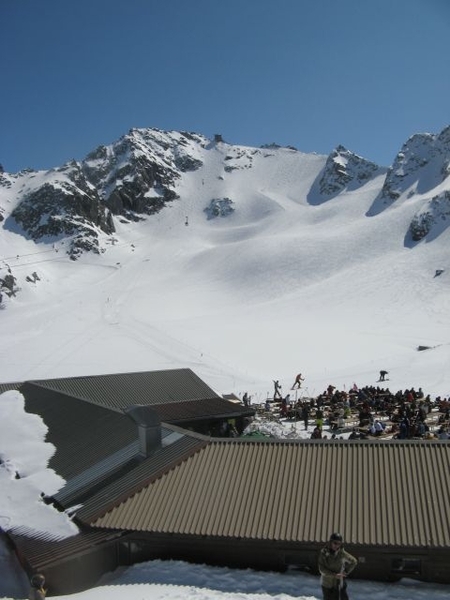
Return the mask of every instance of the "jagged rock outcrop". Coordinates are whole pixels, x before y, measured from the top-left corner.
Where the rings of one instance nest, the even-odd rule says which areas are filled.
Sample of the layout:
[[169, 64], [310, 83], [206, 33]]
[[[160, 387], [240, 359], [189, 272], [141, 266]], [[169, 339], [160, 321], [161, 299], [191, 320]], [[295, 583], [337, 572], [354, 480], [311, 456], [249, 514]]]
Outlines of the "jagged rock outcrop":
[[10, 297], [15, 296], [19, 289], [17, 285], [17, 280], [12, 271], [9, 265], [4, 262], [0, 264], [0, 299], [4, 294]]
[[[54, 241], [66, 237], [71, 237], [68, 252], [73, 259], [84, 251], [102, 252], [99, 238], [101, 233], [109, 235], [115, 231], [112, 215], [122, 215], [133, 221], [159, 211], [168, 203], [178, 198], [174, 185], [183, 173], [201, 168], [202, 164], [197, 149], [205, 147], [208, 141], [200, 135], [183, 132], [164, 132], [154, 129], [133, 129], [111, 146], [101, 146], [91, 153], [80, 163], [73, 161], [59, 168], [46, 172], [39, 178], [40, 182], [31, 181], [37, 174], [30, 172], [27, 189], [10, 216], [34, 240]], [[13, 179], [1, 173], [1, 186], [11, 188]], [[21, 172], [20, 176], [25, 177], [27, 173]]]
[[73, 257], [77, 256], [82, 249], [88, 249], [99, 253], [98, 235], [100, 230], [109, 235], [116, 230], [110, 213], [102, 203], [97, 191], [85, 178], [79, 163], [73, 161], [56, 170], [52, 181], [46, 182], [27, 193], [23, 199], [12, 212], [11, 216], [33, 240], [37, 241], [42, 239], [55, 240], [65, 236], [73, 236], [68, 252]]
[[359, 156], [346, 149], [344, 146], [340, 145], [328, 156], [324, 169], [318, 182], [319, 193], [323, 196], [334, 196], [346, 189], [355, 189], [365, 183], [377, 173], [381, 169], [378, 165]]
[[450, 126], [437, 135], [426, 133], [413, 135], [409, 138], [395, 158], [393, 165], [389, 168], [380, 197], [392, 202], [396, 200], [406, 191], [411, 196], [416, 193], [424, 194], [443, 182], [450, 175]]
[[82, 164], [82, 168], [86, 177], [98, 190], [106, 206], [116, 215], [123, 215], [134, 220], [137, 215], [151, 215], [162, 209], [165, 204], [179, 198], [174, 188], [176, 182], [184, 172], [198, 169], [202, 164], [201, 160], [192, 155], [192, 147], [199, 143], [204, 145], [206, 140], [194, 134], [178, 133], [166, 134], [155, 129], [133, 129], [110, 147], [101, 146], [86, 157]]
[[[403, 194], [403, 200], [418, 199], [422, 206], [411, 207], [411, 213], [418, 208], [406, 234], [410, 243], [433, 235], [447, 226], [449, 215], [448, 185], [441, 185], [450, 174], [450, 126], [438, 134], [416, 134], [406, 142], [389, 170], [359, 156], [340, 145], [328, 156], [302, 157], [297, 149], [270, 144], [256, 148], [230, 145], [219, 136], [212, 142], [200, 134], [152, 129], [132, 129], [113, 144], [100, 146], [80, 162], [72, 161], [61, 167], [46, 171], [25, 170], [13, 175], [0, 171], [0, 220], [3, 228], [26, 235], [33, 240], [48, 243], [67, 239], [65, 246], [72, 259], [87, 251], [102, 252], [115, 229], [114, 216], [124, 217], [123, 222], [136, 221], [156, 213], [179, 199], [180, 190], [206, 185], [202, 194], [202, 203], [210, 202], [203, 210], [208, 220], [228, 216], [235, 211], [234, 202], [226, 195], [243, 194], [267, 196], [269, 205], [285, 191], [300, 204], [305, 200], [314, 206], [332, 200], [341, 194], [357, 190], [376, 177], [379, 192], [366, 216], [377, 216]], [[297, 199], [295, 171], [298, 167], [304, 176], [310, 177], [309, 191], [302, 190]], [[206, 162], [205, 177], [193, 174]], [[267, 171], [270, 175], [261, 187], [258, 177]], [[387, 173], [381, 190], [381, 176]]]
[[204, 210], [207, 216], [207, 219], [210, 220], [219, 217], [224, 217], [228, 216], [234, 212], [233, 202], [230, 198], [226, 198], [220, 199], [212, 199], [210, 203]]
[[446, 191], [441, 194], [435, 196], [423, 206], [420, 210], [414, 217], [410, 225], [409, 230], [413, 241], [417, 242], [428, 236], [431, 233], [438, 235], [450, 225], [450, 192]]

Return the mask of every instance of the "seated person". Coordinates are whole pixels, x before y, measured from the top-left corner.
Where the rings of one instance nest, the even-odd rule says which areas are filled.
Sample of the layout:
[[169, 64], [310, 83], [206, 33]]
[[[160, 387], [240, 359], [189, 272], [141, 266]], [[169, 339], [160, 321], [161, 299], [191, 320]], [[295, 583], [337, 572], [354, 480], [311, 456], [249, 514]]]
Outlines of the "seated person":
[[316, 426], [313, 431], [311, 435], [311, 439], [322, 439], [322, 432], [320, 427]]
[[376, 420], [374, 425], [375, 429], [375, 434], [376, 436], [380, 436], [383, 432], [384, 434], [384, 428], [382, 423], [378, 420]]

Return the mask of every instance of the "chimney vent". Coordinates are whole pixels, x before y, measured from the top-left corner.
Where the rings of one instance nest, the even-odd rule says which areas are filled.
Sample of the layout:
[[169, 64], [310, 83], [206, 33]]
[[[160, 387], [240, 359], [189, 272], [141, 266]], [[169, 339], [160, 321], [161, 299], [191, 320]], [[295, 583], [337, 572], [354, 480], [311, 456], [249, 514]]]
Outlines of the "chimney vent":
[[135, 405], [128, 408], [124, 409], [124, 413], [128, 415], [136, 424], [138, 428], [139, 442], [139, 451], [142, 456], [147, 457], [161, 447], [161, 442], [162, 438], [161, 431], [161, 422], [158, 414], [151, 407], [142, 405]]

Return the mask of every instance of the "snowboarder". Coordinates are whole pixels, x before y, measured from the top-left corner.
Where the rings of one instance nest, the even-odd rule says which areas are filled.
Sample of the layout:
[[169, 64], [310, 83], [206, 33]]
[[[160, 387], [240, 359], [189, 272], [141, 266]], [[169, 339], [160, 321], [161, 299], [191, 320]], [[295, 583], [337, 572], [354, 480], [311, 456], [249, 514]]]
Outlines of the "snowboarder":
[[388, 371], [384, 370], [380, 370], [379, 381], [385, 381], [385, 378], [388, 373]]
[[298, 390], [301, 386], [302, 381], [304, 381], [304, 378], [303, 378], [301, 373], [300, 373], [296, 375], [295, 381], [291, 389], [294, 390], [296, 385]]
[[282, 398], [281, 391], [281, 386], [279, 382], [279, 380], [273, 380], [274, 386], [274, 394], [273, 399], [277, 398], [277, 397], [281, 399]]
[[318, 566], [321, 577], [321, 582], [323, 597], [324, 600], [348, 600], [347, 586], [345, 579], [349, 573], [353, 571], [357, 564], [357, 559], [344, 550], [342, 534], [336, 533], [332, 533], [328, 542], [319, 553]]
[[29, 593], [29, 600], [45, 600], [47, 591], [44, 587], [45, 581], [45, 577], [41, 574], [35, 574], [30, 581], [31, 585]]

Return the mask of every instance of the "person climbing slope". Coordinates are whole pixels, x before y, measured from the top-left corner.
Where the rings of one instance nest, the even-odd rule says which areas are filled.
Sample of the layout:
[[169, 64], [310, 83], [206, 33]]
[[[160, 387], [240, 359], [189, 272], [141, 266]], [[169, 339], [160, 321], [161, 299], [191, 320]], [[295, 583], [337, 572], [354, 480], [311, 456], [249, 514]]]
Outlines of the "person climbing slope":
[[300, 372], [299, 374], [297, 374], [293, 385], [291, 389], [294, 390], [296, 385], [298, 390], [300, 388], [302, 383], [304, 380], [304, 378]]

